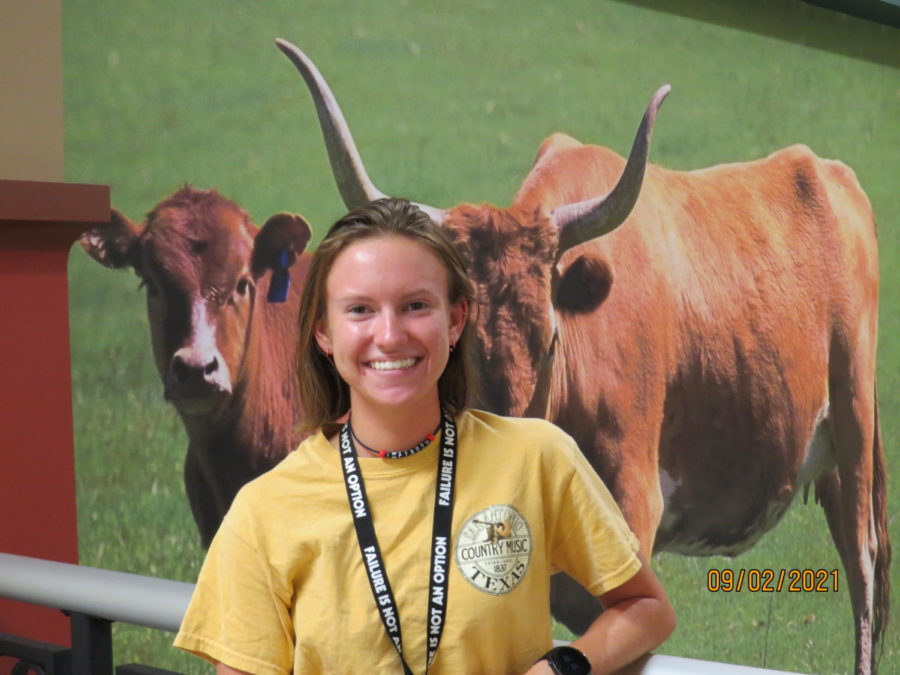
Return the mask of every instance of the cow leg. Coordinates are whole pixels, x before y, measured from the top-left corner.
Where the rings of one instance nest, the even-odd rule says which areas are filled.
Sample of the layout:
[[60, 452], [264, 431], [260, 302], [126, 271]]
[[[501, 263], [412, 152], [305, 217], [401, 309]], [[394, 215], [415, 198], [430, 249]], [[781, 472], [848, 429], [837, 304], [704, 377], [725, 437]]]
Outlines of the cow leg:
[[856, 673], [870, 673], [869, 669], [860, 667], [861, 663], [868, 663], [871, 650], [871, 615], [865, 591], [865, 581], [861, 573], [862, 566], [854, 559], [848, 541], [854, 537], [853, 531], [847, 532], [844, 517], [839, 473], [837, 469], [818, 480], [816, 487], [817, 499], [823, 507], [832, 537], [841, 558], [850, 594], [855, 623], [856, 649]]
[[[879, 587], [887, 583], [887, 571], [884, 567], [884, 556], [879, 554], [879, 546], [889, 546], [885, 529], [883, 542], [878, 541], [875, 519], [880, 516], [873, 509], [874, 472], [880, 448], [875, 449], [877, 424], [873, 386], [856, 388], [846, 378], [832, 377], [830, 422], [837, 463], [836, 468], [817, 482], [817, 497], [823, 506], [832, 536], [843, 563], [855, 621], [856, 645], [856, 673], [873, 674], [876, 643], [882, 626], [875, 625], [875, 600], [884, 596]], [[886, 613], [885, 607], [878, 615]]]
[[217, 514], [215, 496], [204, 473], [200, 462], [193, 451], [189, 448], [186, 456], [184, 468], [184, 476], [185, 488], [191, 510], [200, 535], [202, 547], [208, 549], [221, 521], [221, 516]]

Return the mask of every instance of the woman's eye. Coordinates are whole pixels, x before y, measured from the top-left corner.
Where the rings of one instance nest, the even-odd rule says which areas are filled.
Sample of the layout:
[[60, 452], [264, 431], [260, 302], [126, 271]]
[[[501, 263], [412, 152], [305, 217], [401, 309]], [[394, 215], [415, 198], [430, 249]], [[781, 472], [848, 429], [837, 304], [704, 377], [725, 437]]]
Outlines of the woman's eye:
[[426, 302], [422, 301], [414, 301], [409, 304], [409, 309], [415, 311], [426, 309], [428, 306]]
[[348, 312], [352, 314], [363, 314], [367, 312], [367, 308], [363, 306], [353, 306], [348, 308]]
[[246, 296], [249, 290], [250, 286], [250, 282], [247, 278], [242, 278], [238, 283], [236, 287], [236, 291], [238, 295], [242, 297]]

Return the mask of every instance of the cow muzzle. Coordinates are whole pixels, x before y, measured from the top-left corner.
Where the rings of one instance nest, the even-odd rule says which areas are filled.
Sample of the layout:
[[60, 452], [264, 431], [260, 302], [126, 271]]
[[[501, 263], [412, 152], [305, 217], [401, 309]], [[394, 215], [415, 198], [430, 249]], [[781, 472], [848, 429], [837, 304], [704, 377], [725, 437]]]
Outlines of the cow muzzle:
[[185, 347], [175, 352], [169, 363], [165, 383], [165, 398], [176, 406], [181, 412], [194, 415], [206, 414], [214, 410], [232, 391], [228, 367], [221, 354], [216, 350]]

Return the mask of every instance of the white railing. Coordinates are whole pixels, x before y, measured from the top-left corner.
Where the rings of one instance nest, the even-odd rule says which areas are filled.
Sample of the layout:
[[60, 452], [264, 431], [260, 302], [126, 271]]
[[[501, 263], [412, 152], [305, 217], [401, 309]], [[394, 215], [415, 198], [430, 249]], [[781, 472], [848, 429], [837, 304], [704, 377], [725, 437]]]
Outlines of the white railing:
[[[193, 590], [193, 584], [84, 566], [0, 553], [0, 597], [79, 613], [104, 619], [173, 632], [177, 631]], [[622, 671], [623, 675], [761, 675], [787, 672], [655, 654], [646, 657]]]
[[84, 614], [109, 620], [174, 632], [178, 629], [194, 588], [193, 584], [97, 568], [0, 553], [0, 597]]

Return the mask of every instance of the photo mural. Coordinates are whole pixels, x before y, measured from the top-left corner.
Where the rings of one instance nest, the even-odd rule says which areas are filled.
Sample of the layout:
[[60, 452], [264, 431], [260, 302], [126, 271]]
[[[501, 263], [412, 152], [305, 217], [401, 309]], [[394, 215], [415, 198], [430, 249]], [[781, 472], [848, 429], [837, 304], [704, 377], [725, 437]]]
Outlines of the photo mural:
[[[898, 406], [896, 257], [898, 73], [893, 29], [786, 0], [760, 4], [692, 2], [677, 16], [643, 2], [418, 5], [404, 2], [221, 2], [214, 8], [160, 1], [119, 4], [66, 0], [63, 5], [67, 181], [110, 184], [115, 209], [108, 224], [86, 233], [70, 258], [72, 346], [81, 563], [191, 582], [234, 493], [297, 446], [296, 315], [310, 251], [335, 219], [360, 202], [386, 194], [417, 201], [450, 233], [467, 262], [478, 296], [476, 343], [483, 386], [476, 406], [502, 414], [545, 417], [569, 432], [611, 489], [672, 599], [680, 624], [660, 653], [805, 672], [850, 672], [880, 641], [883, 665], [900, 661], [897, 623], [884, 627], [890, 601], [890, 540], [897, 540]], [[207, 667], [170, 649], [167, 635], [117, 625], [117, 658], [190, 672], [208, 672]], [[560, 576], [551, 597], [559, 638], [572, 638], [596, 611], [593, 599]]]

